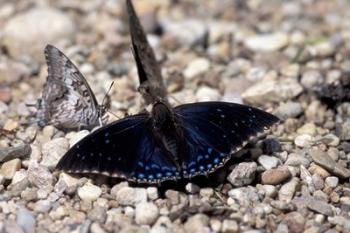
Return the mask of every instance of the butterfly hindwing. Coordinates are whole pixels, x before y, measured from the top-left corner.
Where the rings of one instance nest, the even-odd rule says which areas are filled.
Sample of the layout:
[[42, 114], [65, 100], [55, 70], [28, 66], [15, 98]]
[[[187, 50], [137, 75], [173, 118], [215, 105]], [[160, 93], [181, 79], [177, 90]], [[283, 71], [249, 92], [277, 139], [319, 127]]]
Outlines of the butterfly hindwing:
[[103, 174], [114, 177], [124, 178], [131, 181], [136, 181], [140, 183], [157, 183], [164, 180], [177, 179], [178, 174], [175, 167], [163, 154], [160, 148], [154, 143], [149, 126], [149, 114], [138, 114], [140, 115], [130, 116], [105, 126], [97, 130], [86, 137], [73, 146], [64, 156], [57, 165], [58, 169], [68, 172], [77, 173], [94, 173]]
[[242, 148], [247, 142], [249, 138], [257, 135], [274, 124], [278, 122], [278, 118], [261, 110], [251, 107], [238, 104], [221, 102], [202, 102], [198, 103], [181, 105], [175, 108], [174, 112], [184, 130], [184, 135], [187, 142], [188, 152], [185, 158], [184, 177], [192, 177], [199, 174], [205, 174], [212, 171], [221, 166], [230, 158], [231, 153], [235, 152]]

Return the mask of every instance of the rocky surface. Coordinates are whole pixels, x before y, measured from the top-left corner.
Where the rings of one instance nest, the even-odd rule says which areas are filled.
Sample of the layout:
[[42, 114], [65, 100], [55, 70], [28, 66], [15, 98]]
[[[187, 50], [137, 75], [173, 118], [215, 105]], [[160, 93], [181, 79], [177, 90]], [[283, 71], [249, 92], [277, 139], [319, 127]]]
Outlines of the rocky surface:
[[[220, 171], [207, 178], [190, 180], [160, 186], [141, 186], [97, 176], [81, 176], [59, 172], [54, 169], [58, 161], [69, 148], [90, 132], [85, 130], [74, 132], [64, 132], [49, 126], [38, 128], [34, 122], [35, 109], [25, 104], [35, 104], [41, 92], [46, 75], [43, 50], [47, 42], [55, 45], [71, 58], [86, 78], [100, 103], [113, 80], [115, 84], [110, 93], [111, 105], [109, 121], [142, 111], [144, 107], [141, 96], [135, 91], [137, 86], [137, 70], [132, 56], [123, 1], [51, 1], [17, 0], [0, 4], [0, 86], [0, 232], [22, 233], [45, 232], [90, 232], [94, 233], [115, 232], [150, 232], [154, 233], [177, 232], [241, 232], [249, 233], [270, 232], [283, 233], [350, 232], [350, 142], [350, 105], [347, 101], [329, 105], [317, 98], [321, 85], [346, 84], [350, 70], [349, 1], [212, 1], [165, 1], [134, 0], [135, 6], [160, 63], [172, 104], [211, 100], [223, 100], [244, 103], [261, 108], [278, 116], [282, 122], [265, 136], [254, 140]], [[338, 97], [333, 100], [348, 100]]]

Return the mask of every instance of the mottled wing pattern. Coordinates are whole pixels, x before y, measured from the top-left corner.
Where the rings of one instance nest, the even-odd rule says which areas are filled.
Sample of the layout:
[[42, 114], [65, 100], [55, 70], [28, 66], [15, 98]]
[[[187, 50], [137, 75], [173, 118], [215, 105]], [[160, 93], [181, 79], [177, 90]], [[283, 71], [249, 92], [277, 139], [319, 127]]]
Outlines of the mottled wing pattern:
[[131, 0], [127, 0], [126, 2], [129, 19], [129, 28], [130, 32], [133, 51], [137, 66], [140, 84], [139, 90], [143, 88], [149, 90], [150, 98], [143, 96], [146, 98], [146, 102], [150, 103], [154, 100], [158, 98], [166, 98], [166, 89], [164, 85], [159, 64], [157, 63], [154, 52], [152, 48], [149, 44], [141, 24], [137, 16], [134, 8], [132, 4]]
[[238, 104], [221, 102], [202, 102], [197, 103], [182, 105], [175, 108], [174, 112], [181, 126], [184, 130], [188, 148], [188, 152], [185, 158], [185, 166], [183, 169], [183, 176], [188, 178], [201, 174], [206, 174], [213, 171], [222, 166], [230, 159], [231, 154], [242, 148], [248, 141], [251, 137], [256, 136], [279, 121], [278, 118], [264, 111], [251, 107]]
[[98, 124], [99, 114], [97, 101], [91, 89], [83, 76], [72, 62], [59, 50], [53, 46], [47, 45], [45, 49], [45, 54], [48, 67], [48, 75], [46, 83], [44, 87], [41, 103], [41, 107], [39, 111], [39, 122], [45, 122], [54, 124], [56, 127], [69, 129], [76, 128], [86, 128], [90, 129]]
[[57, 165], [57, 168], [64, 171], [74, 173], [93, 173], [102, 174], [113, 177], [125, 178], [130, 181], [135, 181], [139, 183], [157, 183], [166, 180], [170, 180], [177, 179], [180, 174], [176, 171], [176, 167], [166, 158], [160, 149], [153, 140], [150, 128], [150, 116], [147, 114], [139, 114], [122, 119], [100, 128], [77, 143], [67, 152]]

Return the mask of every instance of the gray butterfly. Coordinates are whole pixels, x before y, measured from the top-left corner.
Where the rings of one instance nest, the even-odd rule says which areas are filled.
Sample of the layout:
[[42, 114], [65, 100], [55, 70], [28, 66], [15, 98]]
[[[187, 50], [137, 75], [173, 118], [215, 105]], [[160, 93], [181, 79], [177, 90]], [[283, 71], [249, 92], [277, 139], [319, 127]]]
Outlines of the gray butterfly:
[[48, 74], [46, 82], [43, 89], [42, 98], [38, 102], [37, 120], [39, 126], [44, 126], [48, 124], [51, 124], [58, 128], [65, 129], [91, 129], [98, 125], [102, 125], [103, 119], [102, 119], [106, 111], [105, 97], [101, 105], [99, 105], [94, 94], [86, 80], [74, 64], [58, 49], [51, 45], [47, 45], [45, 48], [45, 55], [48, 68]]

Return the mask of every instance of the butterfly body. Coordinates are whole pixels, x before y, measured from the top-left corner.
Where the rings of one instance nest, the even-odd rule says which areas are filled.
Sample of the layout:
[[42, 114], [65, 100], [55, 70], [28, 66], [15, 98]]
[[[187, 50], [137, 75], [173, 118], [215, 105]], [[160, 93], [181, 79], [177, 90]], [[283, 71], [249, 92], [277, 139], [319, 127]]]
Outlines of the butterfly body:
[[47, 45], [45, 49], [45, 54], [48, 67], [48, 75], [47, 80], [44, 86], [42, 97], [38, 102], [38, 109], [37, 116], [39, 126], [44, 126], [48, 124], [52, 124], [58, 128], [67, 129], [80, 129], [85, 128], [90, 129], [100, 124], [105, 113], [105, 104], [99, 105], [96, 98], [86, 80], [73, 63], [59, 50], [51, 45]]
[[175, 180], [209, 174], [225, 164], [231, 157], [232, 153], [237, 151], [245, 145], [251, 137], [257, 135], [279, 121], [273, 115], [252, 107], [237, 104], [222, 102], [203, 102], [183, 105], [173, 108], [162, 102], [156, 102], [151, 112], [129, 116], [98, 129], [72, 147], [58, 163], [57, 168], [71, 173], [97, 173], [143, 183], [157, 183], [167, 180]]

